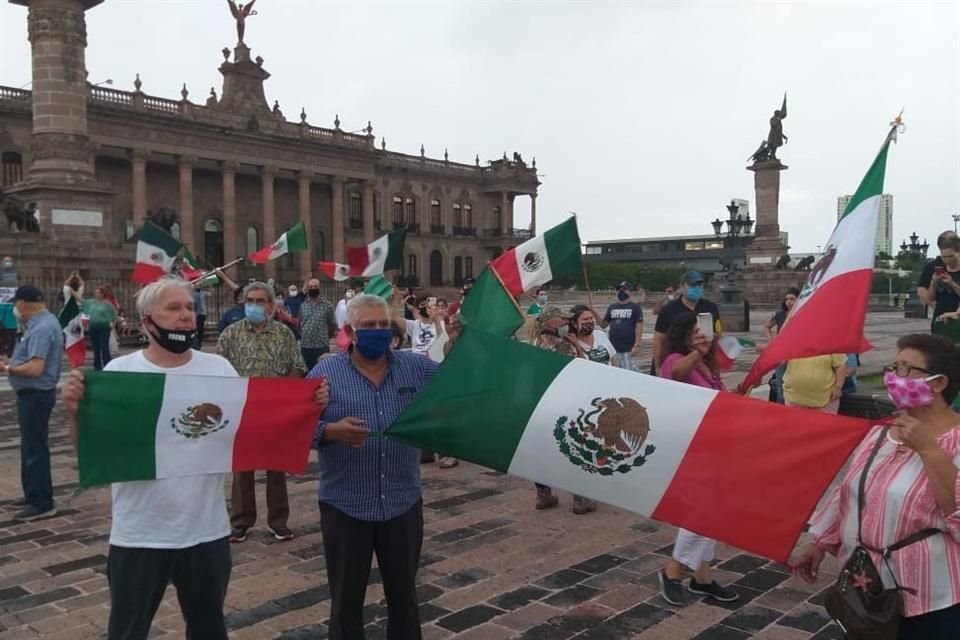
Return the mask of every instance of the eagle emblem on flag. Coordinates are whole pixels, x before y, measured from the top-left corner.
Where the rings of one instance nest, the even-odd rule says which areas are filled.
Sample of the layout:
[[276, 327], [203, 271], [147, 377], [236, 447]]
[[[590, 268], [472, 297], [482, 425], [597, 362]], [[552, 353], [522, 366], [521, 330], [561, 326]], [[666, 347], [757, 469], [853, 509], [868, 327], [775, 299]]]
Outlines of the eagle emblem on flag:
[[616, 473], [626, 473], [645, 464], [647, 458], [655, 452], [656, 448], [653, 444], [646, 444], [650, 430], [649, 416], [645, 408], [632, 398], [603, 398], [597, 397], [590, 402], [591, 410], [578, 409], [578, 417], [559, 416], [553, 434], [561, 453], [571, 462], [589, 473], [610, 476]]
[[337, 275], [346, 278], [349, 274], [349, 267], [345, 265], [341, 265], [337, 267]]
[[529, 273], [533, 273], [539, 270], [545, 264], [545, 257], [541, 254], [532, 251], [523, 256], [522, 263], [522, 268]]
[[171, 419], [171, 426], [178, 434], [190, 439], [197, 439], [221, 430], [228, 426], [230, 420], [224, 419], [223, 411], [218, 405], [211, 403], [204, 403], [189, 407], [177, 417]]
[[161, 263], [163, 260], [163, 256], [160, 251], [156, 251], [151, 253], [149, 257], [150, 261], [157, 264]]
[[800, 298], [805, 298], [812, 294], [817, 288], [829, 270], [837, 254], [837, 248], [833, 245], [829, 245], [825, 250], [823, 255], [810, 272], [807, 281], [804, 285]]

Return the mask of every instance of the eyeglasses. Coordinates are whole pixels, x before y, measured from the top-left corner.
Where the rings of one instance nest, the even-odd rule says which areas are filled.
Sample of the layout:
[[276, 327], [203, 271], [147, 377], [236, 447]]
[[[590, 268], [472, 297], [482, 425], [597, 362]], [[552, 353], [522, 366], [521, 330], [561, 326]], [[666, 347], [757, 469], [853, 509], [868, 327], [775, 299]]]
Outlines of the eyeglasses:
[[924, 368], [900, 363], [894, 363], [884, 367], [884, 372], [894, 372], [899, 377], [909, 377], [914, 370], [928, 375], [935, 375], [934, 372]]

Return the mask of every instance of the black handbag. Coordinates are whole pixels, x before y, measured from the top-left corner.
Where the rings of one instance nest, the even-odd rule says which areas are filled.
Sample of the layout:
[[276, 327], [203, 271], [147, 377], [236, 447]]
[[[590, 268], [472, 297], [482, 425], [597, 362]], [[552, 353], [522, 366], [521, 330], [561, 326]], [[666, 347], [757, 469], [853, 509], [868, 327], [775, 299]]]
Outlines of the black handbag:
[[[826, 592], [825, 606], [830, 616], [841, 628], [849, 640], [897, 640], [903, 610], [902, 591], [916, 593], [913, 589], [900, 586], [888, 560], [893, 552], [942, 532], [938, 529], [928, 528], [915, 533], [881, 550], [875, 550], [868, 547], [862, 542], [862, 514], [865, 502], [865, 488], [868, 471], [887, 435], [888, 428], [884, 428], [881, 433], [867, 461], [860, 478], [858, 492], [858, 523], [857, 546], [842, 568], [836, 581]], [[888, 569], [894, 578], [895, 589], [884, 589], [879, 571], [867, 551], [874, 551], [881, 554]]]

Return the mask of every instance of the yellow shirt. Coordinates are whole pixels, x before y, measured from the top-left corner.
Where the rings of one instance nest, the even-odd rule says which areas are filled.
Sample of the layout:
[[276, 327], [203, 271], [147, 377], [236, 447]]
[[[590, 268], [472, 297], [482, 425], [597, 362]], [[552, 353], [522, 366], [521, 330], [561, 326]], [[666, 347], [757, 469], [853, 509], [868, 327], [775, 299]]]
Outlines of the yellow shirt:
[[837, 379], [835, 369], [845, 366], [846, 358], [845, 354], [832, 354], [792, 360], [788, 361], [783, 383], [784, 397], [787, 403], [812, 408], [822, 408], [830, 402], [832, 393], [837, 383]]

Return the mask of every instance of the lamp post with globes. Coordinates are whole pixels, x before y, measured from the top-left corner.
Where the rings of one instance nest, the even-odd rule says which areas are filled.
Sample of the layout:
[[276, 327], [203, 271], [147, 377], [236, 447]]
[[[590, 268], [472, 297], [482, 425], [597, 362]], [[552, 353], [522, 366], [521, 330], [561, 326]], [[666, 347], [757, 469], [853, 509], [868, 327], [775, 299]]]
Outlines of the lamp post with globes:
[[[732, 261], [722, 260], [725, 281], [719, 289], [721, 299], [719, 307], [725, 328], [732, 331], [749, 331], [749, 306], [741, 297], [741, 290], [735, 282], [736, 274], [742, 268]], [[716, 238], [723, 238], [724, 249], [735, 247], [740, 243], [746, 244], [751, 241], [754, 222], [747, 212], [746, 216], [740, 213], [740, 205], [732, 199], [726, 207], [728, 214], [726, 221], [718, 218], [711, 222]], [[723, 226], [727, 227], [725, 232]]]
[[[922, 243], [917, 233], [913, 232], [910, 236], [901, 243], [897, 262], [900, 269], [907, 270], [916, 275], [926, 262], [929, 244], [925, 238]], [[916, 291], [911, 291], [904, 305], [904, 314], [906, 318], [927, 318], [929, 311], [927, 306], [917, 295]]]

